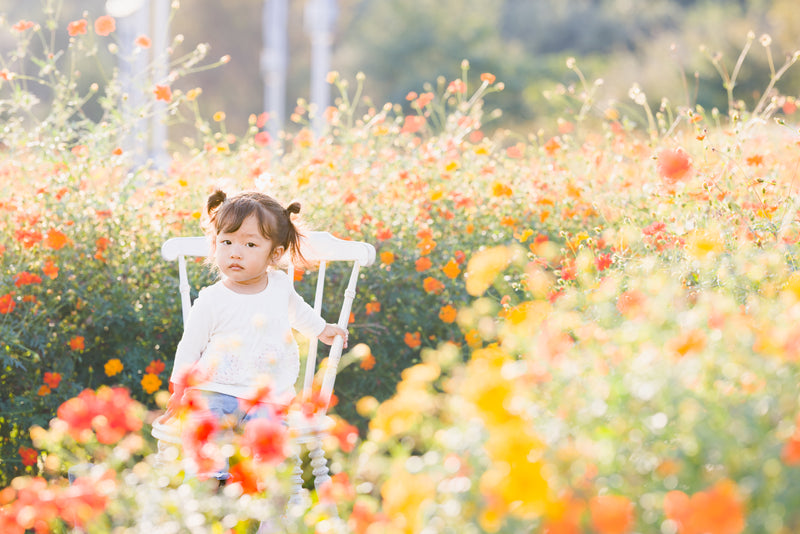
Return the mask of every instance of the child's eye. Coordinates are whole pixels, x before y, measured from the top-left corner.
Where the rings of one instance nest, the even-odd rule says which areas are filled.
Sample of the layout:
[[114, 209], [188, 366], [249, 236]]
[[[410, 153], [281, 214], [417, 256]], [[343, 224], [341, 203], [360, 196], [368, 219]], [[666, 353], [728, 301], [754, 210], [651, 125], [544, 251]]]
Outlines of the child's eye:
[[253, 248], [257, 246], [255, 243], [250, 242], [246, 244], [248, 245], [247, 246], [251, 248]]
[[220, 241], [220, 243], [226, 245], [230, 245], [231, 243], [231, 241], [227, 239], [224, 239]]

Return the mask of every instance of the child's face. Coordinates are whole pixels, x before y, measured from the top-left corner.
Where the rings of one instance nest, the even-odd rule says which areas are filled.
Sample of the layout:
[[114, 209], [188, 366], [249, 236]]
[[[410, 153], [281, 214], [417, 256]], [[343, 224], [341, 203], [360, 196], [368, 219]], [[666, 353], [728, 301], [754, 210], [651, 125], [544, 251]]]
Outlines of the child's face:
[[267, 269], [278, 260], [283, 252], [283, 247], [275, 247], [272, 241], [260, 234], [257, 218], [251, 215], [245, 219], [239, 229], [234, 232], [222, 232], [217, 235], [215, 247], [215, 262], [225, 279], [224, 283], [232, 290], [243, 293], [255, 293], [265, 289], [267, 282]]

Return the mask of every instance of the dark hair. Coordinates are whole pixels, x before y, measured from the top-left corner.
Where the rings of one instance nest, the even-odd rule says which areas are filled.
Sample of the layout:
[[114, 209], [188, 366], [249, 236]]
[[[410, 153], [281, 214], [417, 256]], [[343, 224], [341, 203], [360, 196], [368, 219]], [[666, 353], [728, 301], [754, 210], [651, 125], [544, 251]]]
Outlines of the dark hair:
[[258, 192], [244, 192], [228, 197], [222, 190], [217, 190], [209, 196], [206, 207], [209, 219], [210, 229], [214, 235], [224, 232], [229, 233], [237, 231], [248, 216], [255, 215], [261, 234], [272, 241], [274, 246], [282, 246], [286, 252], [290, 252], [294, 263], [303, 263], [304, 259], [300, 250], [300, 239], [302, 235], [290, 216], [299, 213], [301, 206], [299, 202], [292, 202], [285, 208], [275, 199], [265, 194]]

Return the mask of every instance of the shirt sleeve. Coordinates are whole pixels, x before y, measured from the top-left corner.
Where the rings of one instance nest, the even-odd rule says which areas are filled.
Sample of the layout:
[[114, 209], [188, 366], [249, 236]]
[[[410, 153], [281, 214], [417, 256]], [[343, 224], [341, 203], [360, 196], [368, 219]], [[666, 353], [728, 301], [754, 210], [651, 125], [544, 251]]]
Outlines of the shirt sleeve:
[[212, 320], [212, 309], [209, 296], [202, 291], [191, 307], [182, 336], [177, 348], [173, 368], [170, 379], [173, 382], [181, 382], [184, 374], [195, 363], [200, 359], [209, 342]]
[[304, 300], [294, 289], [289, 281], [289, 304], [288, 308], [290, 325], [306, 337], [310, 339], [318, 337], [322, 332], [326, 325], [326, 321], [308, 304]]

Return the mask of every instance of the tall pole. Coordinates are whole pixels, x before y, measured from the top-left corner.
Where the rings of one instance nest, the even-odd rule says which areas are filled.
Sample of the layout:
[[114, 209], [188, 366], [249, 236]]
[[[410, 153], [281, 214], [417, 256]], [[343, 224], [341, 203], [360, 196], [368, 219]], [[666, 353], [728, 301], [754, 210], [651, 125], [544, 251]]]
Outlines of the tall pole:
[[272, 139], [277, 139], [279, 131], [283, 129], [285, 124], [286, 88], [288, 54], [287, 49], [288, 0], [265, 0], [262, 16], [263, 48], [261, 58], [261, 69], [264, 82], [264, 108], [270, 115], [268, 130]]
[[329, 104], [330, 98], [327, 75], [330, 70], [330, 50], [332, 42], [334, 25], [337, 13], [336, 0], [309, 0], [305, 6], [305, 28], [310, 37], [311, 43], [311, 103], [315, 110], [312, 122], [312, 129], [316, 136], [321, 135], [324, 128], [324, 113]]
[[[153, 33], [152, 37], [153, 53], [153, 81], [157, 84], [167, 83], [168, 69], [168, 57], [170, 0], [154, 0]], [[168, 157], [166, 149], [167, 135], [166, 115], [167, 103], [156, 99], [154, 106], [154, 112], [151, 122], [150, 157], [156, 169], [165, 170], [168, 164]]]
[[142, 165], [146, 159], [147, 125], [139, 116], [140, 111], [144, 105], [144, 89], [141, 85], [140, 80], [145, 71], [148, 59], [146, 54], [136, 48], [135, 41], [139, 34], [146, 33], [149, 25], [149, 5], [143, 0], [108, 0], [105, 7], [108, 14], [116, 19], [119, 45], [119, 81], [124, 98], [121, 104], [124, 122], [129, 128], [122, 137], [121, 144], [124, 150], [130, 153], [136, 166]]

